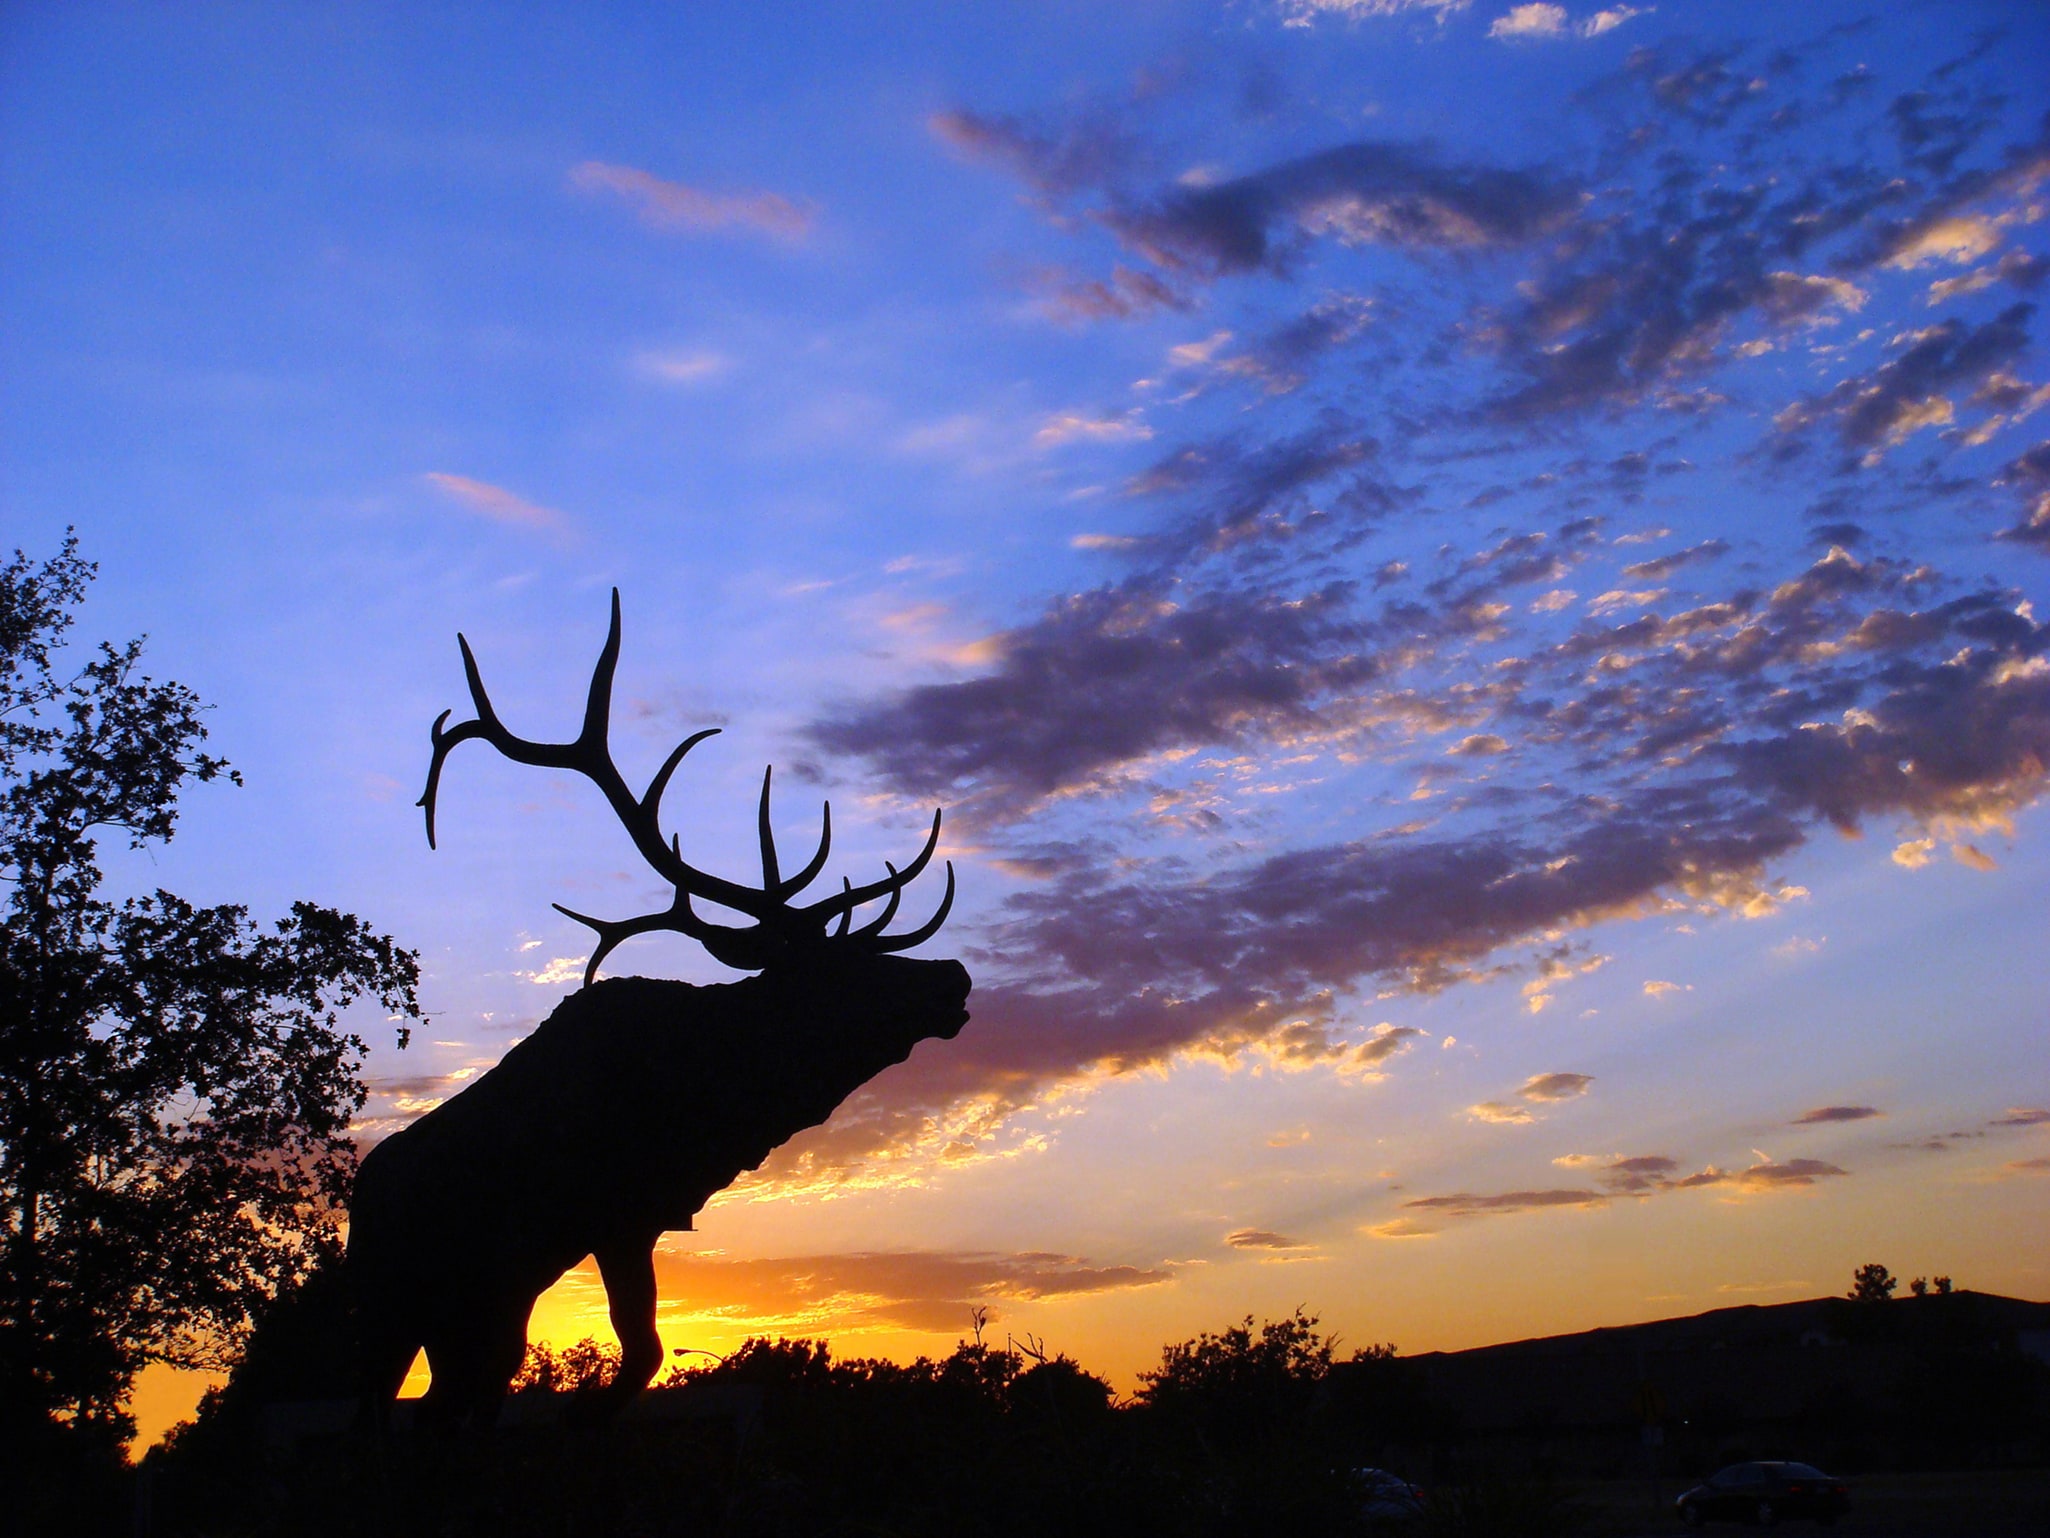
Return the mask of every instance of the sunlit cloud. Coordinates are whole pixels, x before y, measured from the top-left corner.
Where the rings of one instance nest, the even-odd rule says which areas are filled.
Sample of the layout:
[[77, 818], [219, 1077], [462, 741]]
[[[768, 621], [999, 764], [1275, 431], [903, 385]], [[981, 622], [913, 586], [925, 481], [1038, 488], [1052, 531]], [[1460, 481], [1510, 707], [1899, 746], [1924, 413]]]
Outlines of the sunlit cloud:
[[1831, 1163], [1814, 1159], [1799, 1158], [1783, 1162], [1762, 1161], [1736, 1173], [1733, 1178], [1739, 1189], [1754, 1192], [1810, 1187], [1823, 1179], [1847, 1176], [1849, 1172]]
[[1078, 441], [1105, 443], [1146, 440], [1153, 436], [1153, 430], [1133, 413], [1106, 417], [1077, 412], [1063, 412], [1050, 416], [1035, 432], [1033, 441], [1040, 447], [1052, 447]]
[[1591, 38], [1603, 35], [1651, 9], [1620, 5], [1595, 11], [1576, 22], [1570, 18], [1566, 7], [1543, 0], [1513, 6], [1492, 22], [1486, 34], [1491, 38], [1508, 42], [1553, 41], [1570, 37]]
[[1534, 1114], [1526, 1107], [1500, 1101], [1484, 1101], [1467, 1107], [1467, 1114], [1475, 1120], [1499, 1124], [1528, 1124], [1535, 1120]]
[[1304, 1248], [1300, 1242], [1269, 1230], [1246, 1228], [1233, 1231], [1225, 1236], [1224, 1243], [1233, 1249], [1263, 1251], [1286, 1251]]
[[1554, 1072], [1533, 1076], [1516, 1092], [1524, 1099], [1542, 1102], [1553, 1102], [1580, 1097], [1585, 1094], [1593, 1079], [1591, 1075], [1568, 1072]]
[[550, 958], [542, 967], [517, 974], [525, 981], [536, 986], [560, 986], [565, 984], [580, 983], [589, 958], [584, 956]]

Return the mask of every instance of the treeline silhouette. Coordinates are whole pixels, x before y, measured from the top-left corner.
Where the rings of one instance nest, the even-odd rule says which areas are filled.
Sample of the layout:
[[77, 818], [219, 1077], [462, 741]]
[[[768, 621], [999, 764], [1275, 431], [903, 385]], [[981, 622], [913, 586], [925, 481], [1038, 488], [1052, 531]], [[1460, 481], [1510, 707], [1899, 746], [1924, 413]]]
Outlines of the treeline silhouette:
[[[1168, 1348], [1132, 1398], [1121, 1401], [1104, 1379], [1038, 1341], [963, 1342], [941, 1359], [836, 1358], [824, 1340], [750, 1339], [725, 1359], [677, 1367], [629, 1416], [605, 1428], [575, 1425], [574, 1397], [607, 1381], [617, 1350], [594, 1342], [531, 1348], [501, 1426], [491, 1434], [399, 1434], [385, 1444], [349, 1434], [280, 1444], [265, 1402], [294, 1377], [285, 1359], [305, 1348], [321, 1377], [336, 1361], [330, 1344], [302, 1326], [312, 1307], [252, 1347], [248, 1366], [144, 1462], [154, 1534], [361, 1533], [372, 1509], [387, 1532], [835, 1535], [1253, 1534], [1299, 1523], [1321, 1533], [1372, 1532], [1351, 1473], [1364, 1454], [1429, 1425], [1431, 1417], [1395, 1348], [1383, 1344], [1340, 1357], [1312, 1314], [1235, 1325]], [[737, 1389], [746, 1413], [664, 1417], [663, 1398]]]
[[[1218, 1538], [1241, 1534], [1410, 1532], [1440, 1538], [1599, 1532], [1569, 1481], [1665, 1478], [1665, 1495], [1722, 1464], [1756, 1456], [1810, 1456], [1837, 1473], [2041, 1463], [2050, 1441], [2050, 1373], [1996, 1319], [2042, 1307], [1965, 1292], [1897, 1300], [1876, 1284], [1839, 1299], [1747, 1309], [1457, 1354], [1401, 1358], [1391, 1344], [1346, 1351], [1309, 1313], [1235, 1325], [1166, 1347], [1130, 1397], [1038, 1339], [963, 1339], [950, 1354], [908, 1362], [835, 1356], [825, 1340], [752, 1338], [723, 1360], [693, 1351], [614, 1425], [580, 1426], [574, 1406], [609, 1379], [618, 1349], [593, 1341], [530, 1348], [500, 1426], [490, 1433], [401, 1431], [386, 1441], [349, 1432], [346, 1403], [324, 1425], [292, 1420], [293, 1412], [349, 1392], [346, 1316], [337, 1279], [321, 1274], [267, 1317], [234, 1377], [143, 1463], [138, 1493], [148, 1521], [120, 1529], [158, 1535], [491, 1534], [941, 1535], [1150, 1534]], [[1535, 1374], [1566, 1383], [1579, 1340], [1610, 1357], [1637, 1349], [1671, 1391], [1657, 1463], [1646, 1460], [1626, 1393], [1591, 1396], [1585, 1419], [1505, 1425], [1498, 1413]], [[1760, 1361], [1730, 1330], [1814, 1336], [1762, 1349], [1767, 1357], [1829, 1367], [1865, 1390], [1813, 1393], [1763, 1419], [1737, 1360]], [[1423, 1516], [1400, 1526], [1368, 1511], [1354, 1469], [1384, 1467], [1428, 1487]], [[1731, 1363], [1705, 1400], [1682, 1395], [1683, 1361]], [[1677, 1329], [1703, 1338], [1700, 1350], [1660, 1341]], [[71, 1514], [60, 1509], [42, 1531], [65, 1531]]]

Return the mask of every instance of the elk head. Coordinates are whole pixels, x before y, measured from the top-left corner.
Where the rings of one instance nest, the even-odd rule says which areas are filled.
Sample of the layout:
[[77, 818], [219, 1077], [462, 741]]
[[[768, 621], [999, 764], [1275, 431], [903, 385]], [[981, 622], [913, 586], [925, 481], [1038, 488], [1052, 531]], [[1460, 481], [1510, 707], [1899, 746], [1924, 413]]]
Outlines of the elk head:
[[[845, 879], [839, 892], [800, 906], [791, 902], [823, 872], [831, 844], [830, 805], [825, 806], [818, 849], [800, 870], [784, 877], [770, 826], [771, 767], [764, 773], [758, 817], [762, 886], [752, 888], [702, 871], [682, 858], [679, 835], [662, 836], [659, 807], [672, 775], [690, 750], [719, 729], [697, 731], [673, 749], [642, 794], [634, 795], [611, 757], [608, 741], [611, 691], [621, 638], [620, 599], [613, 589], [609, 633], [592, 676], [582, 729], [571, 742], [539, 742], [515, 736], [498, 720], [467, 639], [457, 636], [477, 718], [446, 728], [451, 711], [444, 711], [431, 727], [432, 757], [423, 798], [428, 842], [434, 847], [437, 790], [446, 757], [457, 744], [482, 739], [516, 763], [576, 771], [596, 784], [645, 861], [675, 889], [668, 909], [621, 920], [598, 919], [555, 904], [558, 911], [595, 931], [598, 939], [583, 977], [587, 986], [613, 948], [635, 935], [670, 929], [696, 939], [720, 963], [744, 971], [824, 965], [907, 950], [936, 934], [950, 909], [955, 890], [951, 862], [946, 863], [946, 891], [936, 912], [914, 931], [888, 934], [904, 888], [927, 867], [936, 849], [942, 822], [937, 809], [924, 848], [901, 870], [886, 861], [887, 878], [858, 887]], [[693, 900], [732, 910], [754, 921], [746, 927], [710, 922], [695, 911]], [[880, 899], [883, 910], [857, 928], [851, 923], [856, 910]]]

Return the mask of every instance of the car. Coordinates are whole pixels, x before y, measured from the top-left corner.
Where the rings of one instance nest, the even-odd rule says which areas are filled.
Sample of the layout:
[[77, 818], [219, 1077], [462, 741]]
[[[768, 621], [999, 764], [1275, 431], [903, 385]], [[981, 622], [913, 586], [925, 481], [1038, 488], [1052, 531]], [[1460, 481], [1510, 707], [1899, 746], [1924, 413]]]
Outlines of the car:
[[1423, 1490], [1398, 1476], [1378, 1468], [1354, 1468], [1351, 1473], [1351, 1482], [1361, 1502], [1359, 1509], [1362, 1515], [1374, 1521], [1403, 1523], [1420, 1522], [1424, 1515]]
[[1680, 1519], [1691, 1528], [1713, 1520], [1743, 1521], [1771, 1527], [1783, 1519], [1810, 1519], [1829, 1526], [1849, 1511], [1849, 1493], [1844, 1483], [1803, 1462], [1759, 1461], [1730, 1465], [1679, 1497], [1675, 1506]]

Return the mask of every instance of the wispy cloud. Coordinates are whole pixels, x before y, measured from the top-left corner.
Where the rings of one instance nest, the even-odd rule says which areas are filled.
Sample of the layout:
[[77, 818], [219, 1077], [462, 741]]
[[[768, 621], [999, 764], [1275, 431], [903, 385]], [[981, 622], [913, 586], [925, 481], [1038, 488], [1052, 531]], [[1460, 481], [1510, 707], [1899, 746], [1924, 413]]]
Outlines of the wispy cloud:
[[615, 195], [630, 203], [645, 224], [658, 229], [695, 232], [720, 232], [736, 229], [788, 242], [799, 242], [809, 235], [817, 219], [813, 209], [771, 191], [715, 192], [664, 179], [642, 169], [587, 160], [571, 169], [568, 183], [578, 191]]
[[1299, 1242], [1286, 1236], [1269, 1230], [1245, 1228], [1226, 1234], [1224, 1242], [1231, 1248], [1243, 1250], [1270, 1251], [1288, 1251], [1303, 1248]]
[[2001, 1127], [2018, 1127], [2050, 1124], [2050, 1109], [2035, 1107], [2010, 1107], [2004, 1115], [1991, 1121], [1990, 1125]]
[[556, 533], [566, 532], [570, 525], [566, 515], [554, 509], [533, 503], [502, 487], [456, 474], [441, 472], [427, 472], [422, 478], [454, 502], [495, 522]]
[[1874, 1107], [1861, 1105], [1828, 1105], [1807, 1110], [1794, 1120], [1793, 1125], [1849, 1122], [1878, 1117], [1884, 1113]]
[[1370, 19], [1395, 17], [1411, 13], [1421, 13], [1441, 21], [1468, 8], [1472, 0], [1277, 0], [1277, 8], [1288, 25], [1309, 26], [1320, 18], [1336, 18], [1356, 22]]
[[1586, 1208], [1604, 1205], [1609, 1199], [1600, 1192], [1582, 1188], [1513, 1191], [1487, 1195], [1462, 1193], [1413, 1199], [1403, 1203], [1405, 1209], [1456, 1217], [1490, 1215], [1556, 1208]]
[[707, 382], [726, 373], [732, 367], [732, 359], [708, 348], [669, 352], [653, 351], [640, 353], [635, 360], [635, 368], [646, 377], [670, 384], [692, 385]]
[[1591, 1075], [1569, 1072], [1554, 1072], [1533, 1076], [1516, 1092], [1524, 1099], [1541, 1102], [1555, 1102], [1579, 1097], [1585, 1094], [1593, 1079]]
[[1814, 1159], [1799, 1158], [1782, 1162], [1763, 1160], [1735, 1174], [1735, 1183], [1743, 1190], [1757, 1192], [1811, 1187], [1822, 1179], [1845, 1177], [1849, 1172], [1832, 1163]]
[[1105, 443], [1143, 441], [1153, 436], [1153, 430], [1134, 413], [1103, 416], [1076, 411], [1056, 413], [1048, 417], [1034, 434], [1034, 443], [1041, 447], [1051, 447], [1078, 441]]

